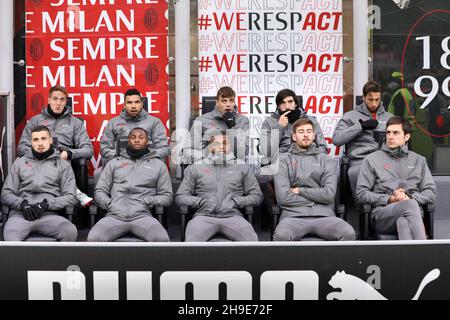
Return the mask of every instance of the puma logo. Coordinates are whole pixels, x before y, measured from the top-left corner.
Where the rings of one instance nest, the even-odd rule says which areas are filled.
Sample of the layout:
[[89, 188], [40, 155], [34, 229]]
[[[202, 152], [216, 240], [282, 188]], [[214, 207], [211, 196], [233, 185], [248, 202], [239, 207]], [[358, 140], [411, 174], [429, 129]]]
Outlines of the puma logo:
[[[348, 274], [343, 271], [341, 272], [337, 271], [332, 277], [329, 283], [334, 289], [340, 288], [341, 291], [330, 292], [327, 296], [327, 300], [339, 299], [340, 300], [388, 300], [384, 296], [366, 282], [355, 276]], [[417, 291], [412, 300], [418, 300], [419, 297], [426, 285], [435, 280], [440, 276], [440, 269], [433, 269], [422, 280]]]

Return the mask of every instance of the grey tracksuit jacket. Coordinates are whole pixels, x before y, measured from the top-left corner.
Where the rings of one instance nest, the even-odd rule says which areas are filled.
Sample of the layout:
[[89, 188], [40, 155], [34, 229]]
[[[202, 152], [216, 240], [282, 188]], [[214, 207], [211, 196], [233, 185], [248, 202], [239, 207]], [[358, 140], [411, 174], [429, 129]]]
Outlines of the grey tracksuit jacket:
[[370, 204], [374, 207], [383, 206], [387, 205], [389, 197], [397, 189], [401, 187], [406, 189], [406, 193], [420, 205], [434, 201], [436, 197], [436, 186], [429, 169], [425, 158], [418, 154], [409, 150], [406, 145], [391, 150], [385, 143], [381, 149], [373, 153], [366, 157], [362, 165], [357, 184], [356, 195], [360, 203], [365, 203]]
[[343, 118], [338, 123], [333, 134], [333, 144], [337, 146], [347, 145], [347, 153], [351, 161], [352, 162], [361, 162], [364, 158], [364, 157], [378, 149], [378, 143], [374, 137], [374, 131], [386, 132], [386, 123], [393, 115], [385, 110], [381, 104], [376, 113], [376, 117], [379, 122], [378, 127], [374, 130], [363, 130], [359, 121], [360, 120], [365, 121], [373, 118], [366, 105], [364, 103], [360, 105], [357, 105], [355, 109], [344, 114]]
[[189, 166], [186, 170], [184, 178], [176, 194], [175, 202], [179, 205], [188, 205], [195, 209], [198, 209], [195, 215], [201, 215], [217, 217], [230, 217], [236, 215], [241, 215], [239, 208], [243, 208], [248, 205], [258, 206], [263, 200], [262, 193], [255, 176], [250, 167], [246, 164], [239, 160], [235, 160], [234, 156], [228, 154], [226, 165], [221, 161], [216, 160], [211, 155], [206, 159]]
[[[220, 132], [221, 131], [226, 131], [228, 136], [232, 139], [237, 138], [237, 154], [241, 160], [242, 159], [249, 154], [249, 119], [245, 116], [235, 112], [236, 127], [229, 129], [221, 114], [216, 107], [213, 111], [207, 113], [197, 118], [194, 122], [191, 129], [191, 148], [194, 149], [194, 161], [201, 159], [203, 157], [207, 157], [206, 146], [207, 148], [211, 136]], [[230, 143], [234, 143], [231, 140]]]
[[77, 203], [75, 178], [70, 163], [64, 160], [60, 159], [60, 153], [56, 151], [46, 159], [42, 160], [38, 160], [32, 154], [29, 149], [24, 156], [15, 160], [6, 179], [2, 190], [1, 197], [2, 203], [11, 207], [11, 214], [20, 213], [22, 200], [27, 200], [29, 204], [33, 205], [47, 199], [49, 206], [48, 211], [43, 214], [51, 214], [66, 207], [75, 205]]
[[151, 141], [150, 149], [154, 151], [157, 157], [163, 160], [170, 154], [170, 150], [165, 128], [160, 119], [152, 116], [146, 111], [143, 108], [140, 113], [134, 118], [133, 118], [123, 109], [120, 115], [111, 119], [106, 127], [100, 142], [100, 150], [103, 166], [116, 156], [115, 142], [118, 136], [128, 136], [129, 133], [133, 128], [138, 127], [145, 129], [148, 133], [150, 143]]
[[159, 205], [167, 207], [171, 204], [173, 197], [171, 181], [167, 167], [161, 160], [159, 160], [156, 153], [152, 151], [136, 160], [132, 159], [124, 149], [119, 157], [112, 159], [105, 167], [95, 188], [95, 200], [101, 208], [107, 210], [107, 216], [111, 216], [124, 221], [129, 221], [140, 218], [147, 215], [151, 215], [150, 209]]
[[93, 147], [89, 137], [84, 126], [83, 121], [73, 116], [71, 107], [67, 107], [63, 115], [56, 119], [48, 113], [48, 107], [45, 107], [41, 113], [31, 118], [27, 124], [23, 132], [17, 148], [18, 156], [23, 156], [26, 152], [26, 151], [31, 149], [31, 133], [33, 129], [39, 125], [45, 125], [50, 129], [52, 137], [56, 137], [58, 140], [58, 146], [65, 147], [71, 151], [72, 155], [72, 159], [80, 159], [78, 158], [90, 159], [93, 155]]
[[[301, 151], [297, 146], [297, 144], [293, 144], [288, 152], [281, 157], [280, 162], [279, 172], [274, 175], [275, 193], [278, 205], [282, 208], [282, 218], [289, 217], [328, 216], [335, 216], [333, 205], [337, 186], [337, 179], [336, 166], [332, 158], [325, 154], [321, 153], [314, 142], [307, 151]], [[300, 187], [300, 194], [292, 193], [289, 188]]]
[[[285, 153], [289, 151], [292, 143], [293, 124], [289, 123], [287, 127], [283, 128], [278, 122], [280, 117], [279, 111], [277, 109], [271, 116], [266, 118], [262, 124], [260, 133], [259, 148], [259, 153], [267, 157], [271, 157], [271, 136], [275, 139], [275, 135], [272, 135], [273, 131], [278, 130], [278, 144], [280, 153]], [[313, 122], [315, 135], [315, 142], [318, 146], [321, 152], [326, 153], [327, 144], [325, 140], [320, 126], [315, 116], [307, 115], [303, 109], [300, 118], [308, 118]]]

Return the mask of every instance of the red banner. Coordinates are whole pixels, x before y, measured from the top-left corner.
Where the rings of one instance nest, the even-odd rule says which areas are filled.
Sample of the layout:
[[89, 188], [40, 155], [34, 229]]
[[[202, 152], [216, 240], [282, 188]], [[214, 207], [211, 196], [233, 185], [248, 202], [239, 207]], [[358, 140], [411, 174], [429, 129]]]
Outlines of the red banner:
[[25, 26], [26, 32], [26, 52], [27, 120], [39, 113], [47, 103], [48, 90], [55, 85], [62, 85], [66, 87], [73, 102], [73, 115], [86, 120], [86, 128], [95, 149], [92, 165], [95, 169], [99, 164], [99, 142], [109, 119], [119, 114], [123, 107], [123, 94], [129, 88], [137, 88], [148, 100], [148, 112], [161, 119], [168, 131], [169, 126], [168, 95], [167, 2], [163, 0], [26, 0]]

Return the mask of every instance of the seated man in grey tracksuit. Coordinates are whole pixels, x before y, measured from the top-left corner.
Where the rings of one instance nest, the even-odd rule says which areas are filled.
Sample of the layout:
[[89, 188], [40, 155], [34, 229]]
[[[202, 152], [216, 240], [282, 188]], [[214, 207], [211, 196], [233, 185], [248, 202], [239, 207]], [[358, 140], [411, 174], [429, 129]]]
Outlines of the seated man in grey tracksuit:
[[236, 110], [236, 93], [231, 87], [223, 87], [218, 90], [216, 98], [216, 106], [214, 110], [199, 117], [193, 123], [190, 134], [191, 140], [191, 147], [184, 150], [184, 162], [191, 163], [200, 160], [208, 156], [208, 147], [211, 136], [219, 131], [226, 130], [230, 147], [230, 151], [239, 159], [244, 160], [249, 152], [249, 120], [246, 116], [239, 114]]
[[19, 156], [23, 156], [31, 146], [31, 133], [33, 129], [39, 125], [45, 125], [51, 132], [52, 137], [58, 139], [58, 146], [60, 153], [60, 157], [64, 160], [73, 160], [81, 158], [89, 160], [93, 157], [93, 147], [89, 137], [83, 124], [83, 121], [73, 116], [71, 107], [66, 106], [68, 95], [66, 88], [61, 86], [54, 86], [49, 91], [48, 102], [48, 106], [42, 109], [41, 113], [31, 118], [25, 127], [18, 145], [17, 152]]
[[210, 141], [208, 158], [191, 165], [187, 169], [183, 180], [177, 192], [175, 201], [179, 205], [187, 205], [197, 210], [193, 218], [187, 223], [185, 241], [207, 241], [217, 234], [221, 234], [234, 241], [258, 241], [257, 235], [251, 224], [242, 216], [241, 209], [248, 205], [254, 206], [260, 204], [262, 200], [262, 194], [256, 179], [250, 167], [241, 161], [236, 159], [230, 152], [227, 135], [224, 131], [211, 136]]
[[335, 216], [334, 203], [337, 185], [337, 177], [335, 161], [329, 156], [320, 152], [314, 142], [314, 124], [309, 118], [301, 118], [294, 123], [292, 137], [294, 141], [289, 151], [281, 157], [279, 171], [274, 177], [276, 200], [282, 211], [280, 221], [274, 232], [273, 239], [277, 241], [285, 241], [300, 240], [307, 235], [312, 235], [328, 240], [355, 240], [355, 234], [353, 228], [345, 221]]
[[166, 130], [160, 119], [150, 115], [147, 111], [143, 109], [143, 105], [141, 93], [136, 89], [128, 89], [124, 95], [124, 107], [119, 116], [112, 118], [108, 123], [102, 136], [100, 143], [100, 151], [102, 159], [102, 166], [106, 168], [106, 164], [116, 156], [115, 142], [119, 136], [127, 136], [132, 129], [138, 127], [145, 129], [148, 133], [152, 151], [159, 159], [164, 160], [170, 154], [170, 150], [166, 134]]
[[60, 153], [53, 148], [50, 130], [45, 126], [38, 125], [32, 129], [30, 134], [31, 148], [25, 151], [25, 155], [15, 160], [5, 181], [1, 195], [2, 203], [9, 206], [11, 210], [4, 229], [4, 240], [9, 241], [24, 241], [32, 232], [55, 238], [60, 241], [75, 241], [77, 237], [77, 229], [70, 221], [63, 217], [58, 215], [58, 211], [63, 211], [66, 207], [73, 206], [77, 203], [75, 177], [72, 169], [69, 163], [61, 158]]
[[[304, 109], [300, 107], [297, 96], [294, 91], [287, 89], [283, 89], [277, 93], [275, 100], [277, 108], [270, 117], [267, 117], [262, 124], [260, 133], [259, 144], [259, 152], [264, 156], [270, 159], [272, 157], [278, 155], [278, 153], [285, 153], [289, 151], [292, 143], [292, 131], [294, 122], [299, 119], [304, 118], [310, 119], [314, 123], [315, 141], [321, 152], [327, 154], [327, 144], [325, 140], [320, 126], [315, 116], [308, 115]], [[272, 150], [272, 146], [276, 146], [275, 150]]]
[[435, 202], [436, 194], [436, 186], [432, 177], [425, 158], [409, 150], [406, 144], [411, 136], [412, 128], [408, 121], [398, 116], [388, 119], [386, 136], [387, 140], [380, 150], [367, 156], [362, 165], [358, 180], [356, 193], [359, 202], [370, 204], [374, 209], [371, 216], [376, 232], [381, 233], [397, 231], [400, 240], [417, 239], [427, 239], [419, 205]]
[[128, 233], [147, 241], [170, 241], [166, 229], [151, 215], [151, 209], [157, 206], [170, 206], [173, 197], [171, 181], [167, 167], [162, 161], [158, 159], [158, 154], [148, 148], [149, 135], [144, 128], [133, 128], [128, 135], [128, 146], [121, 152], [120, 156], [108, 162], [100, 177], [95, 189], [95, 202], [107, 212], [106, 216], [98, 221], [88, 234], [88, 241], [113, 241]]
[[257, 177], [264, 196], [263, 204], [261, 207], [261, 218], [263, 227], [268, 226], [272, 215], [272, 206], [274, 203], [274, 196], [272, 187], [273, 177], [273, 168], [265, 166], [271, 164], [275, 164], [280, 154], [288, 152], [292, 144], [292, 131], [294, 122], [302, 118], [310, 119], [314, 123], [315, 142], [321, 152], [327, 154], [327, 144], [323, 135], [320, 125], [315, 117], [307, 114], [305, 110], [300, 105], [296, 93], [289, 89], [283, 89], [277, 93], [275, 100], [277, 108], [272, 114], [263, 121], [260, 132], [259, 145], [259, 153], [265, 157], [261, 159], [261, 170]]
[[383, 135], [386, 129], [386, 123], [393, 115], [385, 110], [384, 106], [381, 103], [381, 95], [382, 89], [380, 84], [374, 81], [368, 81], [363, 88], [363, 103], [356, 106], [354, 110], [345, 113], [338, 123], [333, 134], [333, 143], [337, 146], [346, 145], [348, 155], [350, 160], [348, 174], [349, 181], [353, 195], [356, 196], [356, 185], [362, 162], [366, 156], [378, 150], [379, 146], [379, 140]]
[[[57, 140], [57, 144], [61, 159], [69, 161], [80, 159], [85, 159], [88, 161], [93, 157], [93, 147], [82, 120], [72, 115], [72, 108], [66, 105], [68, 97], [68, 93], [65, 87], [56, 85], [50, 88], [48, 98], [48, 105], [42, 109], [41, 113], [31, 118], [23, 130], [17, 149], [18, 156], [23, 156], [31, 146], [31, 133], [34, 128], [40, 125], [44, 125], [50, 129], [53, 140]], [[89, 204], [92, 199], [77, 189], [77, 198], [83, 206]]]

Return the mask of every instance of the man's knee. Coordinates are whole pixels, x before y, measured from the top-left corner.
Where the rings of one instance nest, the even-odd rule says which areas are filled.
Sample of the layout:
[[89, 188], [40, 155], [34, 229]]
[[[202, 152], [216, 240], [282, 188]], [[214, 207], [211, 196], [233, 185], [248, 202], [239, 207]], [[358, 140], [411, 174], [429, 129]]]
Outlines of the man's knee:
[[107, 236], [106, 232], [103, 232], [97, 228], [93, 228], [89, 233], [87, 239], [88, 242], [106, 242], [109, 240]]
[[291, 235], [290, 234], [290, 230], [282, 225], [278, 225], [275, 230], [273, 236], [273, 240], [276, 241], [291, 241], [292, 239]]
[[65, 223], [67, 224], [64, 224], [61, 230], [60, 235], [60, 241], [76, 241], [77, 239], [78, 234], [77, 229], [75, 225], [69, 222]]
[[404, 200], [399, 202], [398, 205], [402, 211], [406, 214], [418, 217], [421, 217], [421, 211], [417, 201], [416, 201], [412, 199], [407, 199], [409, 200]]
[[7, 229], [5, 228], [4, 232], [3, 233], [4, 241], [24, 241], [28, 235], [28, 234], [21, 230]]
[[350, 224], [346, 223], [345, 224], [345, 225], [343, 224], [339, 231], [339, 235], [338, 240], [343, 241], [348, 241], [355, 240], [356, 238], [355, 230], [353, 228]]
[[156, 230], [150, 231], [146, 238], [148, 238], [146, 240], [150, 242], [170, 242], [170, 239], [168, 234], [166, 230], [161, 226], [160, 226], [159, 230]]
[[244, 233], [243, 234], [242, 241], [258, 241], [258, 237], [255, 231], [253, 230], [249, 230]]
[[16, 224], [15, 224], [12, 220], [12, 219], [7, 221], [4, 227], [3, 233], [3, 237], [5, 241], [22, 241], [26, 240], [26, 239], [30, 233], [30, 229], [22, 227], [22, 228]]
[[185, 242], [205, 242], [206, 240], [199, 234], [194, 233], [192, 232], [188, 232], [190, 233], [186, 233], [185, 238]]

